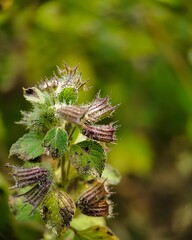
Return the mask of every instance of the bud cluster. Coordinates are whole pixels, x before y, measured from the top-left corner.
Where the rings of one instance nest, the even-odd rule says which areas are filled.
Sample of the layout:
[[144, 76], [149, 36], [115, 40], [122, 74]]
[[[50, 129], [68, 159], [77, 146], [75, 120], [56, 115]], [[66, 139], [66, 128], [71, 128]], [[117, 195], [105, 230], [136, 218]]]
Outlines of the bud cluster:
[[117, 127], [112, 124], [106, 125], [96, 125], [94, 124], [102, 120], [107, 117], [110, 117], [115, 110], [117, 106], [113, 106], [109, 103], [109, 99], [108, 97], [104, 98], [100, 98], [100, 97], [101, 96], [97, 95], [96, 99], [91, 103], [90, 104], [78, 106], [74, 105], [64, 105], [60, 104], [56, 105], [56, 111], [59, 115], [63, 117], [68, 121], [72, 123], [76, 124], [80, 127], [82, 134], [88, 137], [89, 138], [103, 142], [112, 142], [116, 140], [115, 132], [117, 128]]
[[[37, 86], [23, 89], [25, 99], [31, 103], [33, 108], [28, 112], [21, 111], [23, 117], [19, 124], [24, 124], [29, 132], [19, 139], [12, 146], [10, 150], [10, 156], [15, 155], [25, 162], [36, 160], [29, 164], [25, 163], [23, 167], [19, 167], [8, 164], [6, 165], [12, 168], [12, 175], [15, 181], [15, 185], [11, 189], [19, 189], [27, 187], [32, 187], [27, 191], [16, 196], [25, 198], [24, 203], [30, 203], [33, 207], [32, 214], [39, 206], [42, 219], [47, 227], [59, 235], [64, 234], [70, 226], [72, 219], [76, 217], [76, 208], [78, 208], [77, 215], [82, 214], [94, 217], [109, 217], [113, 216], [113, 203], [109, 199], [111, 193], [108, 189], [108, 181], [107, 176], [102, 176], [106, 165], [106, 144], [116, 142], [116, 137], [115, 133], [117, 128], [114, 123], [102, 124], [102, 120], [112, 116], [117, 106], [112, 106], [108, 97], [102, 98], [98, 93], [92, 102], [83, 105], [77, 104], [78, 96], [80, 90], [86, 90], [85, 85], [86, 81], [82, 81], [81, 76], [77, 71], [78, 66], [74, 68], [70, 68], [66, 64], [64, 70], [58, 69], [58, 76], [54, 75], [52, 79], [47, 79]], [[76, 177], [83, 181], [83, 185], [78, 193], [68, 191], [73, 184]], [[45, 164], [48, 159], [49, 167]]]

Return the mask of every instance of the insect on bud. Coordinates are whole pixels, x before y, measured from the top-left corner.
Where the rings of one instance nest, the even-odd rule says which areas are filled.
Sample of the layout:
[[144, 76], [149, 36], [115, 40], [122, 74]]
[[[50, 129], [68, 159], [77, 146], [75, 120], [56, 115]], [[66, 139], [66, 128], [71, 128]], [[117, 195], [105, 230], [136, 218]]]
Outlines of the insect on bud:
[[85, 124], [83, 125], [82, 134], [83, 134], [88, 137], [92, 139], [97, 140], [102, 142], [106, 142], [108, 143], [112, 142], [116, 140], [115, 132], [116, 130], [116, 126], [115, 128], [112, 124], [106, 125], [95, 125]]
[[109, 217], [113, 215], [112, 212], [112, 207], [113, 203], [108, 198], [110, 195], [111, 194], [107, 189], [105, 184], [106, 180], [104, 182], [100, 182], [98, 181], [91, 187], [82, 194], [79, 199], [77, 205], [83, 214], [90, 216], [103, 217]]

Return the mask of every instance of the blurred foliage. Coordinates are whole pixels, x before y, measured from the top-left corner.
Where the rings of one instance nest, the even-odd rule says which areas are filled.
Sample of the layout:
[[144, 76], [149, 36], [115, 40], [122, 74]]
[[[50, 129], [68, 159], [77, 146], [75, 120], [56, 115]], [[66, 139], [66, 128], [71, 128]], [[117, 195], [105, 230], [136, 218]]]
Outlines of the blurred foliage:
[[[4, 166], [7, 161], [9, 146], [25, 133], [23, 127], [12, 124], [20, 119], [19, 109], [27, 110], [29, 106], [25, 102], [22, 96], [22, 87], [32, 86], [46, 76], [51, 76], [56, 69], [55, 65], [62, 65], [63, 60], [73, 67], [79, 63], [84, 79], [90, 79], [89, 85], [95, 87], [81, 97], [84, 102], [90, 100], [100, 88], [103, 95], [110, 94], [113, 104], [122, 103], [113, 119], [119, 121], [120, 127], [118, 133], [119, 141], [110, 152], [109, 162], [121, 172], [123, 176], [120, 184], [115, 190], [118, 194], [114, 197], [119, 215], [108, 223], [121, 240], [163, 240], [188, 240], [192, 238], [192, 107], [192, 6], [189, 0], [104, 0], [91, 1], [65, 0], [46, 1], [40, 0], [29, 1], [19, 0], [0, 0], [0, 150], [0, 165], [2, 174], [0, 180], [0, 211], [3, 216], [0, 223], [0, 239], [30, 239], [39, 239], [43, 232], [41, 225], [35, 226], [33, 222], [17, 222], [9, 212], [7, 203], [8, 193], [4, 178], [9, 178]], [[11, 161], [18, 161], [12, 157]]]

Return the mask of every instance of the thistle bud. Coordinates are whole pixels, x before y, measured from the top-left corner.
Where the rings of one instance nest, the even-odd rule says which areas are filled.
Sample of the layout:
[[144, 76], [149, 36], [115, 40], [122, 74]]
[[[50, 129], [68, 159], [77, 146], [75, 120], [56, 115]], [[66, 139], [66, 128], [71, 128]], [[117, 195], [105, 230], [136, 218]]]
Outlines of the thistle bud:
[[83, 214], [90, 216], [104, 217], [108, 217], [112, 216], [112, 207], [113, 203], [107, 198], [110, 196], [110, 192], [107, 189], [105, 184], [106, 180], [103, 182], [98, 182], [98, 181], [91, 187], [82, 194], [79, 199], [77, 205]]
[[81, 121], [85, 114], [87, 110], [87, 106], [82, 106], [66, 105], [57, 105], [56, 108], [57, 113], [63, 117], [68, 121], [72, 123], [79, 124], [80, 124]]
[[92, 139], [97, 140], [102, 142], [106, 142], [108, 143], [112, 142], [116, 140], [115, 132], [116, 130], [116, 126], [115, 128], [112, 124], [106, 125], [96, 125], [84, 124], [82, 130], [82, 134]]
[[109, 98], [108, 97], [104, 98], [100, 98], [98, 94], [96, 98], [92, 103], [91, 103], [87, 112], [84, 118], [90, 122], [97, 122], [103, 119], [112, 115], [112, 114], [115, 110], [116, 106], [112, 106], [109, 102]]

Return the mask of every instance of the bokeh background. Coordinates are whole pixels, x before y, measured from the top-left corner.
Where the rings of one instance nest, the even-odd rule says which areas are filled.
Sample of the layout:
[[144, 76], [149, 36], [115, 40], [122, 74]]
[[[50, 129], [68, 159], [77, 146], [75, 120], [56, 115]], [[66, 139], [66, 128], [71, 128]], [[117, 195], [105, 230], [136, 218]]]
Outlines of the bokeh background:
[[[119, 213], [114, 219], [108, 221], [108, 224], [121, 240], [192, 240], [192, 3], [188, 0], [81, 0], [57, 0], [53, 1], [39, 0], [28, 1], [22, 0], [0, 0], [0, 173], [0, 239], [40, 239], [43, 227], [40, 223], [27, 221], [18, 223], [8, 214], [7, 198], [8, 194], [7, 183], [10, 177], [4, 165], [8, 160], [9, 148], [24, 132], [24, 128], [13, 123], [21, 119], [20, 110], [30, 109], [22, 95], [22, 87], [32, 86], [45, 77], [51, 77], [56, 69], [56, 65], [62, 66], [63, 60], [71, 66], [75, 66], [80, 63], [79, 71], [82, 71], [84, 80], [89, 79], [88, 85], [93, 87], [81, 98], [85, 102], [91, 100], [101, 88], [101, 96], [110, 95], [113, 104], [122, 103], [113, 118], [120, 126], [117, 135], [119, 140], [117, 144], [113, 145], [109, 157], [109, 162], [120, 171], [122, 178], [121, 183], [115, 188], [116, 194], [113, 199], [117, 205], [115, 211]], [[12, 158], [8, 161], [18, 161]]]

